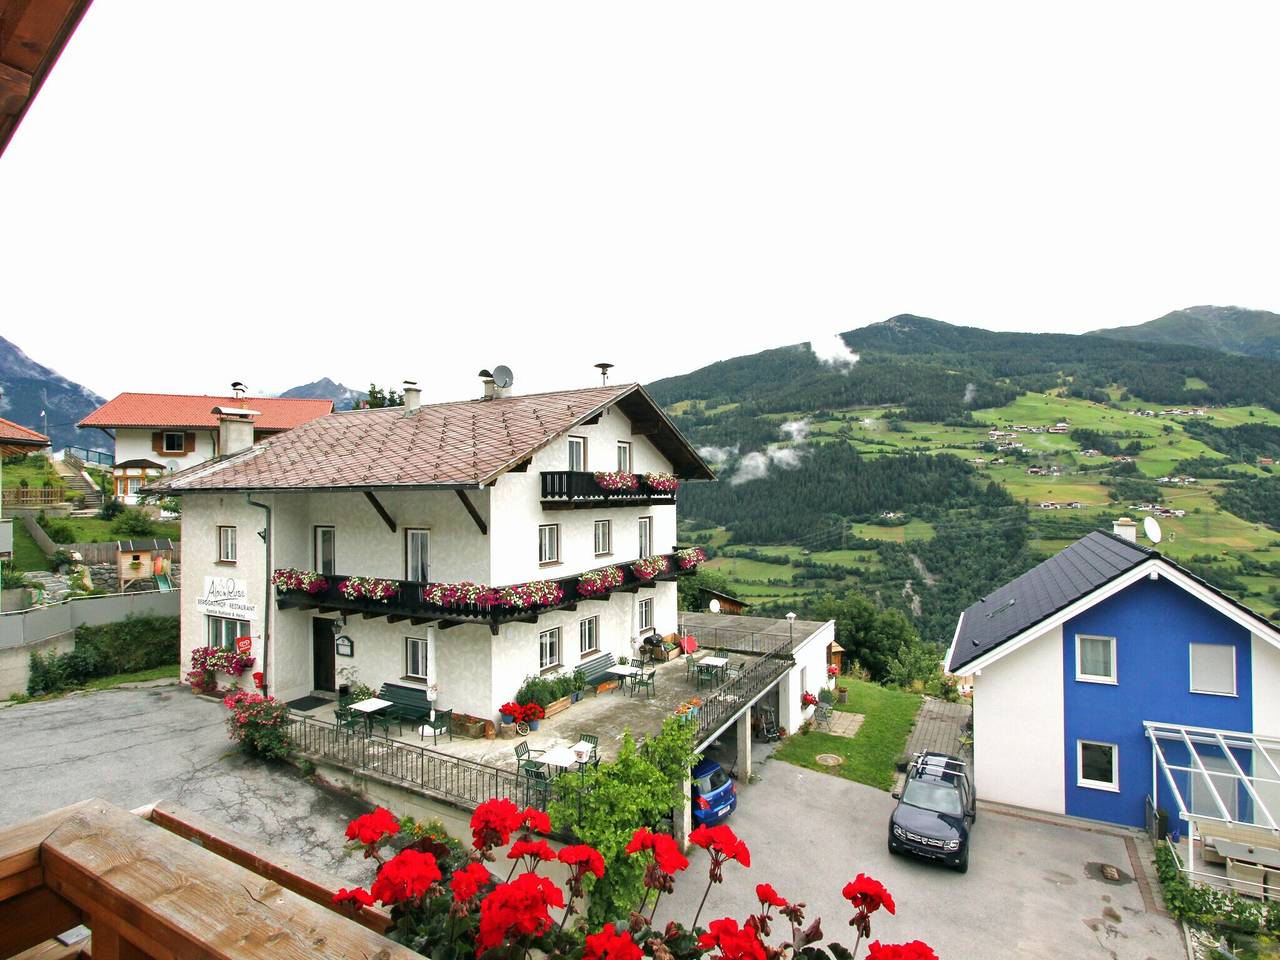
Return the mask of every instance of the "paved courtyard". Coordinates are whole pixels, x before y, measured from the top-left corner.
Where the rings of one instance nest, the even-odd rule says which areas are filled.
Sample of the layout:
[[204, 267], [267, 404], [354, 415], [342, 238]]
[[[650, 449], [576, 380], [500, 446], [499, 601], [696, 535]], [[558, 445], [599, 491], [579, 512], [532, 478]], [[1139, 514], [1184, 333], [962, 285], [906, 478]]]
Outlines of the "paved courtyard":
[[[712, 890], [702, 920], [728, 915], [741, 920], [757, 909], [754, 885], [770, 881], [782, 896], [807, 903], [809, 919], [821, 916], [825, 933], [851, 944], [848, 903], [839, 896], [844, 883], [862, 871], [882, 881], [897, 901], [897, 915], [876, 914], [872, 936], [889, 943], [922, 938], [943, 958], [981, 957], [985, 960], [1027, 960], [1052, 956], [1106, 960], [1183, 960], [1182, 937], [1173, 921], [1149, 908], [1131, 865], [1128, 846], [1120, 831], [1098, 832], [980, 809], [968, 873], [963, 875], [926, 863], [887, 854], [887, 821], [895, 802], [887, 792], [774, 760], [754, 763], [758, 783], [739, 785], [739, 807], [729, 823], [751, 848], [753, 868], [725, 867], [725, 884]], [[706, 856], [698, 851], [671, 898], [664, 898], [659, 918], [691, 920], [706, 882]], [[1116, 884], [1103, 879], [1098, 870], [1104, 862], [1118, 866], [1123, 878]]]
[[227, 738], [222, 705], [193, 696], [186, 688], [172, 685], [142, 689], [114, 690], [0, 708], [0, 827], [91, 797], [100, 797], [128, 810], [166, 798], [299, 857], [350, 882], [366, 882], [372, 877], [368, 861], [345, 854], [343, 833], [349, 817], [364, 811], [347, 798], [314, 786], [287, 767], [269, 766], [243, 758]]

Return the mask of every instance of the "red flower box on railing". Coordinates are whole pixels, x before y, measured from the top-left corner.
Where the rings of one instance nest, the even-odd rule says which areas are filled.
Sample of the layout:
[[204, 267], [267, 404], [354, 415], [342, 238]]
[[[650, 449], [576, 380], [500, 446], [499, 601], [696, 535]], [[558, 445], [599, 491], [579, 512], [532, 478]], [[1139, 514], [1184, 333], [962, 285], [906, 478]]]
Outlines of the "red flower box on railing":
[[297, 590], [312, 594], [316, 594], [326, 591], [329, 586], [327, 579], [322, 575], [313, 571], [305, 571], [292, 568], [282, 568], [274, 571], [271, 581], [279, 593], [288, 590]]
[[644, 581], [648, 581], [670, 570], [670, 563], [667, 557], [662, 555], [656, 555], [643, 558], [631, 566], [632, 570], [638, 578]]
[[678, 565], [681, 570], [688, 570], [696, 567], [707, 560], [705, 552], [700, 547], [695, 547], [677, 551], [675, 555]]
[[339, 583], [339, 590], [346, 599], [367, 599], [385, 603], [398, 595], [398, 584], [394, 581], [374, 578], [358, 577], [351, 577]]
[[673, 474], [662, 472], [644, 474], [644, 481], [651, 491], [662, 493], [674, 493], [678, 487], [679, 481]]
[[612, 472], [595, 472], [593, 476], [597, 484], [601, 489], [611, 492], [631, 492], [638, 491], [640, 487], [640, 481], [638, 476], [627, 472], [616, 471]]
[[472, 605], [480, 609], [501, 608], [524, 609], [541, 606], [550, 606], [563, 601], [563, 589], [557, 581], [534, 581], [527, 583], [495, 588], [470, 582], [428, 584], [422, 591], [423, 600], [428, 603], [447, 608], [460, 608]]
[[609, 566], [589, 571], [580, 576], [577, 589], [580, 596], [589, 597], [594, 597], [606, 594], [623, 583], [625, 576], [621, 568], [617, 566]]

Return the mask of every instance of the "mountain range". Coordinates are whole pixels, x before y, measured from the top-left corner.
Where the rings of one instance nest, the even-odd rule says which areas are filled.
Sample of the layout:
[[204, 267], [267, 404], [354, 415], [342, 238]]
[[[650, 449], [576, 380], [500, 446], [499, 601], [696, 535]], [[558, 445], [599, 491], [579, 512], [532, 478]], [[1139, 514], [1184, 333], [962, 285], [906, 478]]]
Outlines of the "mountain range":
[[336, 410], [350, 410], [356, 402], [366, 400], [369, 392], [356, 390], [325, 377], [309, 383], [293, 387], [279, 394], [280, 397], [306, 399], [333, 399]]
[[1234, 354], [1280, 359], [1280, 314], [1231, 306], [1195, 306], [1172, 312], [1152, 321], [1132, 326], [1097, 330], [1094, 334], [1119, 340], [1188, 345]]
[[104, 399], [89, 389], [66, 378], [30, 358], [16, 345], [0, 336], [0, 389], [4, 390], [0, 402], [0, 416], [34, 430], [47, 432], [58, 449], [69, 444], [100, 448], [105, 438], [96, 430], [77, 430], [74, 424], [102, 404]]

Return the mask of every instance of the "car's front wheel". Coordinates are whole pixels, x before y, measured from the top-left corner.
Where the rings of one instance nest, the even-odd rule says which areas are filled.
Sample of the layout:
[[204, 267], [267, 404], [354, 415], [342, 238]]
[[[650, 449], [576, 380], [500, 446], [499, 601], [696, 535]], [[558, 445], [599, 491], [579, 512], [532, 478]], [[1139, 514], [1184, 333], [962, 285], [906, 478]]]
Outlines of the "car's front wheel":
[[969, 855], [967, 847], [966, 847], [957, 861], [954, 866], [957, 872], [962, 873], [967, 873]]
[[895, 856], [900, 853], [899, 847], [895, 844], [891, 838], [887, 841], [887, 847], [889, 854]]

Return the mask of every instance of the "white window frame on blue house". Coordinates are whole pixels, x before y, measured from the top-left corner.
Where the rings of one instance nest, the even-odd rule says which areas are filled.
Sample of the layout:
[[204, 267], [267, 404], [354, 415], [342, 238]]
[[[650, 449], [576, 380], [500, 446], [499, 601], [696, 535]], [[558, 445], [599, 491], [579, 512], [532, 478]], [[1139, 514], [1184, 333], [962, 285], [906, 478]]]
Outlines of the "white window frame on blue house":
[[[1109, 684], [1114, 685], [1118, 684], [1117, 653], [1116, 637], [1088, 634], [1076, 634], [1076, 681]], [[1083, 642], [1087, 640], [1099, 640], [1109, 642], [1110, 648], [1109, 653], [1110, 675], [1095, 674], [1085, 673], [1083, 667]]]
[[[1120, 793], [1119, 773], [1119, 748], [1117, 744], [1104, 741], [1083, 738], [1076, 741], [1077, 753], [1077, 787]], [[1111, 750], [1112, 781], [1108, 782], [1091, 780], [1084, 777], [1083, 762], [1083, 749], [1085, 745], [1106, 747]]]
[[[1188, 645], [1189, 651], [1189, 689], [1192, 693], [1205, 695], [1234, 697], [1238, 696], [1238, 658], [1235, 645], [1220, 643], [1197, 643], [1193, 642]], [[1215, 652], [1222, 650], [1230, 651], [1231, 656], [1231, 691], [1202, 689], [1197, 686], [1196, 675], [1196, 648], [1213, 648]]]

